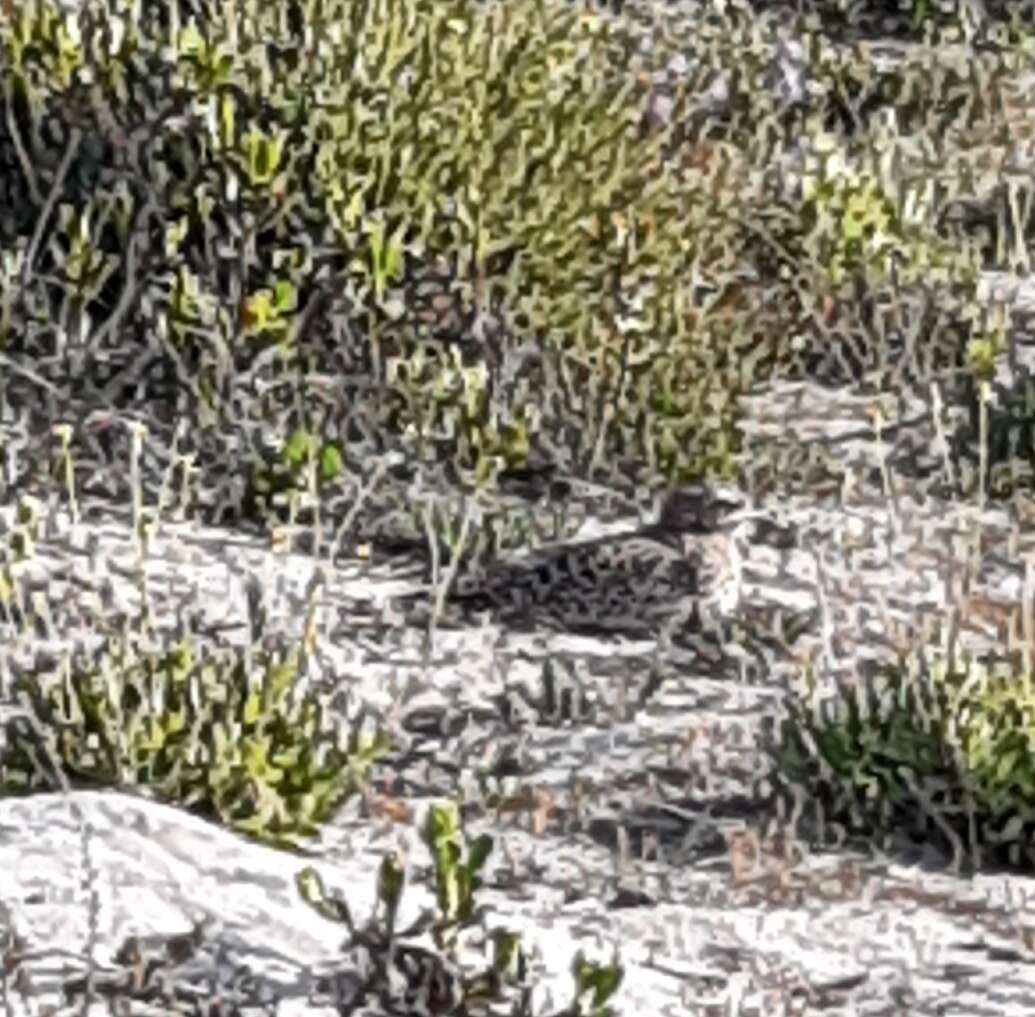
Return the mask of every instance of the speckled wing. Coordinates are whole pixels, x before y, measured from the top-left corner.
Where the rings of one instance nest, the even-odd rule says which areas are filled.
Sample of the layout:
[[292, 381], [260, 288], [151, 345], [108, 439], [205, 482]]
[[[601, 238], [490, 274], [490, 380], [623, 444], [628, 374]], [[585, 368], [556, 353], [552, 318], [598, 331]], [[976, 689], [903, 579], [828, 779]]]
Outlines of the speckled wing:
[[496, 564], [479, 576], [464, 577], [447, 598], [448, 602], [476, 611], [485, 610], [509, 624], [528, 622], [580, 632], [654, 633], [669, 618], [676, 616], [686, 609], [685, 601], [698, 595], [699, 561], [697, 554], [686, 555], [658, 541], [635, 536], [599, 542], [571, 545], [540, 553], [527, 562]]

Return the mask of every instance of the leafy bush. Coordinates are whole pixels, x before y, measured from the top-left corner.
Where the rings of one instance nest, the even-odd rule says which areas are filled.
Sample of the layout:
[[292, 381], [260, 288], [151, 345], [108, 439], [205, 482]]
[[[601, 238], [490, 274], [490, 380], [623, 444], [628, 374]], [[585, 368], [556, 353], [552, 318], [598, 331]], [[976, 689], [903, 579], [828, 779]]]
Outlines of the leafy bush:
[[[490, 1004], [530, 990], [531, 978], [527, 957], [519, 935], [505, 928], [491, 929], [491, 959], [483, 970], [463, 978], [455, 968], [459, 936], [466, 931], [482, 931], [485, 926], [484, 909], [476, 906], [475, 895], [481, 884], [480, 875], [492, 850], [493, 840], [486, 834], [467, 840], [455, 805], [430, 805], [420, 834], [433, 862], [438, 915], [426, 915], [407, 928], [398, 928], [397, 919], [407, 874], [398, 857], [385, 856], [379, 869], [376, 911], [363, 926], [357, 925], [346, 900], [337, 894], [329, 895], [316, 871], [308, 866], [299, 872], [295, 881], [302, 898], [326, 919], [342, 923], [350, 933], [342, 950], [363, 947], [372, 961], [369, 977], [349, 1003], [358, 1007], [376, 987], [386, 1008], [392, 1012], [481, 1013]], [[623, 982], [624, 969], [617, 957], [608, 965], [589, 961], [578, 950], [571, 965], [574, 987], [572, 1004], [557, 1013], [577, 1017], [615, 1017], [615, 1010], [608, 1002]], [[407, 975], [402, 998], [385, 999], [399, 980], [390, 974], [392, 966]], [[431, 951], [411, 941], [428, 931], [437, 950]], [[528, 999], [519, 1005], [521, 1013], [528, 1013]]]
[[24, 674], [15, 690], [32, 711], [33, 724], [20, 717], [10, 723], [7, 748], [0, 758], [0, 782], [5, 792], [23, 794], [62, 786], [53, 762], [73, 786], [125, 786], [183, 804], [258, 839], [283, 846], [313, 835], [360, 786], [367, 769], [387, 745], [380, 734], [372, 739], [328, 721], [317, 699], [297, 689], [298, 654], [272, 652], [256, 647], [244, 655], [235, 650], [201, 651], [185, 638], [160, 654], [143, 648], [139, 636], [108, 640], [98, 659], [69, 661], [57, 671]]
[[[488, 361], [496, 388], [519, 338], [535, 341], [555, 356], [554, 380], [569, 386], [570, 406], [554, 401], [553, 423], [581, 440], [584, 459], [629, 430], [620, 420], [601, 420], [604, 404], [627, 405], [622, 378], [649, 371], [639, 337], [624, 354], [616, 320], [626, 315], [614, 272], [631, 298], [650, 283], [642, 330], [661, 335], [684, 270], [681, 196], [672, 185], [644, 185], [663, 140], [638, 137], [640, 114], [634, 87], [603, 58], [628, 45], [619, 22], [599, 22], [561, 4], [342, 2], [303, 15], [311, 45], [302, 59], [298, 4], [250, 5], [232, 26], [215, 14], [199, 27], [133, 20], [119, 0], [111, 0], [102, 21], [63, 22], [49, 7], [29, 3], [3, 38], [4, 68], [22, 148], [43, 171], [26, 181], [16, 172], [4, 184], [13, 199], [0, 233], [20, 269], [31, 253], [36, 269], [12, 277], [4, 298], [24, 315], [52, 304], [39, 281], [43, 272], [56, 276], [75, 310], [35, 317], [31, 329], [9, 326], [3, 343], [15, 353], [45, 341], [49, 317], [85, 335], [85, 374], [121, 400], [117, 381], [145, 345], [187, 385], [192, 415], [230, 428], [245, 381], [260, 369], [282, 379], [295, 372], [332, 374], [357, 396], [357, 381], [374, 382], [377, 427], [455, 458], [462, 471], [484, 475], [486, 456], [520, 464], [543, 407], [537, 393], [487, 406], [485, 395], [455, 382], [475, 357]], [[46, 244], [27, 250], [52, 182], [62, 215], [45, 223]], [[706, 357], [690, 391], [675, 390], [684, 414], [700, 402]], [[471, 336], [476, 313], [494, 315], [498, 334], [489, 340]], [[687, 462], [687, 427], [666, 454]], [[453, 309], [425, 314], [431, 289]], [[71, 170], [57, 180], [59, 156], [68, 152]], [[697, 359], [687, 339], [673, 360]], [[143, 123], [131, 145], [122, 124]]]
[[[719, 69], [749, 82], [776, 48], [771, 26], [743, 5], [685, 24], [646, 58], [631, 19], [597, 18], [565, 4], [340, 0], [317, 12], [289, 0], [244, 6], [232, 24], [213, 11], [202, 26], [145, 7], [135, 21], [121, 0], [107, 0], [74, 23], [41, 4], [25, 4], [0, 49], [21, 151], [5, 153], [10, 210], [0, 217], [0, 236], [16, 268], [0, 297], [13, 309], [3, 343], [14, 353], [55, 347], [62, 333], [82, 338], [78, 375], [120, 405], [175, 405], [193, 419], [191, 441], [210, 429], [230, 435], [267, 414], [271, 389], [288, 433], [314, 428], [282, 390], [317, 377], [334, 380], [339, 413], [366, 416], [363, 439], [402, 447], [419, 461], [447, 459], [460, 478], [486, 484], [500, 469], [519, 468], [538, 445], [577, 471], [681, 482], [730, 468], [735, 394], [778, 365], [793, 319], [791, 284], [777, 301], [758, 287], [760, 245], [749, 220], [778, 197], [754, 172], [781, 145], [772, 116], [748, 118], [733, 101], [729, 123], [689, 115]], [[647, 129], [643, 111], [650, 74], [692, 43], [699, 53], [673, 97], [667, 127]], [[540, 354], [534, 385], [515, 365], [528, 347]], [[798, 232], [811, 229], [807, 214], [786, 206], [780, 216]], [[217, 483], [226, 458], [198, 462]], [[51, 220], [43, 206], [53, 186], [60, 214]], [[344, 448], [345, 467], [369, 450]], [[762, 51], [737, 41], [758, 33]], [[34, 177], [13, 169], [24, 162], [39, 168]], [[133, 375], [140, 361], [151, 364], [147, 378]]]
[[341, 476], [342, 470], [342, 458], [339, 444], [335, 442], [322, 442], [315, 436], [300, 429], [294, 432], [281, 446], [275, 449], [268, 464], [253, 463], [246, 489], [244, 504], [256, 515], [265, 515], [268, 508], [279, 508], [284, 500], [299, 499], [308, 492], [317, 495]]
[[788, 712], [771, 733], [769, 748], [775, 763], [776, 794], [794, 800], [810, 799], [818, 808], [824, 825], [878, 842], [898, 831], [949, 850], [965, 848], [966, 858], [1029, 867], [1035, 864], [1029, 833], [1035, 826], [1035, 706], [1030, 675], [1003, 661], [991, 664], [961, 659], [952, 667], [917, 653], [895, 668], [882, 669], [863, 684], [840, 683], [834, 694], [819, 696], [808, 671], [787, 703]]
[[[0, 144], [1, 345], [33, 363], [79, 418], [99, 405], [143, 411], [155, 426], [180, 418], [203, 480], [199, 508], [223, 520], [263, 518], [275, 497], [298, 481], [265, 461], [256, 432], [303, 433], [341, 453], [340, 488], [349, 500], [373, 457], [400, 451], [424, 485], [491, 488], [499, 474], [524, 469], [533, 453], [574, 475], [654, 488], [735, 470], [737, 395], [761, 380], [805, 373], [841, 384], [880, 372], [884, 381], [957, 365], [967, 342], [977, 256], [968, 240], [946, 235], [940, 219], [965, 182], [937, 182], [867, 122], [844, 132], [844, 160], [782, 180], [775, 164], [817, 132], [845, 90], [870, 80], [866, 55], [810, 54], [811, 71], [822, 85], [818, 111], [782, 108], [758, 79], [778, 56], [781, 22], [743, 1], [672, 17], [646, 50], [642, 22], [651, 4], [631, 2], [624, 17], [597, 17], [563, 2], [336, 0], [322, 9], [284, 0], [189, 21], [180, 8], [102, 0], [71, 20], [36, 0], [0, 33], [0, 62], [14, 133]], [[978, 114], [949, 103], [957, 78], [941, 72], [931, 99], [919, 66], [872, 77], [909, 88], [911, 126], [967, 129]], [[701, 103], [719, 75], [730, 85], [723, 109]], [[111, 468], [90, 478], [96, 489], [117, 490], [125, 481]], [[661, 124], [646, 112], [666, 88], [670, 104]], [[390, 514], [371, 501], [364, 523], [374, 529]], [[662, 69], [689, 52], [679, 76]], [[900, 340], [923, 327], [924, 342]], [[941, 317], [928, 325], [928, 299]]]

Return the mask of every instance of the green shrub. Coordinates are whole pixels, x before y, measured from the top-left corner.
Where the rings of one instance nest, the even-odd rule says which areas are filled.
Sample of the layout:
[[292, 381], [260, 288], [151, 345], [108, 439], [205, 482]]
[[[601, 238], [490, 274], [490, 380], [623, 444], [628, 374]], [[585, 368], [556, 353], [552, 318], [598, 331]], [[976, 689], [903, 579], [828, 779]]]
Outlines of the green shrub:
[[342, 456], [339, 443], [331, 441], [322, 442], [314, 435], [298, 429], [277, 449], [268, 464], [253, 463], [245, 494], [245, 502], [249, 507], [249, 513], [261, 516], [266, 515], [269, 508], [281, 508], [284, 500], [299, 500], [306, 494], [311, 493], [318, 497], [321, 491], [340, 478], [343, 470]]
[[918, 652], [892, 668], [885, 668], [857, 684], [840, 683], [830, 695], [819, 696], [808, 671], [787, 702], [788, 712], [772, 732], [769, 750], [775, 763], [776, 795], [816, 804], [824, 825], [878, 842], [897, 831], [952, 851], [962, 845], [967, 858], [1030, 868], [1035, 864], [1029, 833], [1035, 828], [1035, 704], [1030, 675], [1005, 661], [990, 664], [958, 658], [952, 671], [940, 660], [927, 660]]
[[18, 680], [16, 691], [36, 719], [31, 725], [24, 718], [11, 721], [7, 748], [0, 760], [0, 782], [6, 793], [24, 794], [62, 786], [53, 761], [72, 786], [124, 786], [185, 805], [260, 840], [284, 846], [313, 835], [361, 785], [366, 771], [386, 746], [382, 736], [368, 738], [327, 719], [317, 699], [297, 689], [298, 652], [202, 650], [185, 638], [160, 654], [144, 648], [138, 636], [109, 639], [97, 658], [69, 660], [57, 671], [25, 674]]
[[[423, 1012], [430, 1006], [439, 1013], [482, 1013], [490, 1004], [509, 999], [524, 1013], [529, 1013], [527, 996], [533, 979], [520, 935], [506, 928], [494, 927], [488, 933], [490, 959], [483, 970], [461, 978], [456, 965], [459, 938], [465, 931], [484, 932], [487, 924], [484, 907], [477, 906], [475, 895], [481, 884], [480, 876], [494, 845], [489, 834], [467, 839], [455, 805], [430, 805], [420, 834], [433, 863], [437, 914], [426, 914], [407, 928], [399, 928], [397, 918], [406, 880], [406, 870], [398, 857], [385, 856], [380, 866], [375, 911], [363, 925], [357, 924], [346, 899], [339, 894], [329, 894], [316, 871], [308, 866], [296, 875], [296, 885], [302, 898], [324, 918], [343, 924], [349, 933], [344, 950], [362, 943], [373, 961], [371, 973], [353, 1004], [360, 1005], [368, 994], [395, 981], [386, 973], [389, 964], [421, 972], [404, 1001], [408, 1012]], [[581, 950], [575, 953], [571, 967], [574, 987], [571, 1005], [562, 1012], [575, 1017], [615, 1017], [617, 1011], [608, 1003], [623, 981], [624, 969], [617, 955], [609, 964], [587, 961]], [[429, 932], [436, 950], [431, 951], [411, 941]], [[394, 998], [392, 1010], [401, 1002]]]
[[[883, 337], [911, 333], [919, 313], [902, 291], [935, 284], [946, 315], [971, 298], [975, 258], [966, 243], [951, 250], [934, 234], [944, 195], [923, 190], [890, 151], [851, 153], [854, 177], [819, 171], [811, 195], [768, 172], [774, 158], [825, 119], [781, 112], [756, 80], [777, 53], [779, 23], [741, 1], [666, 22], [666, 36], [644, 55], [633, 16], [605, 20], [555, 0], [335, 0], [323, 6], [285, 0], [212, 12], [198, 25], [164, 6], [144, 5], [135, 21], [126, 0], [104, 0], [76, 27], [44, 4], [26, 2], [14, 24], [0, 28], [0, 67], [18, 140], [0, 141], [0, 165], [36, 167], [34, 181], [15, 171], [1, 179], [0, 244], [11, 267], [0, 274], [0, 343], [50, 369], [49, 348], [85, 334], [75, 392], [96, 388], [115, 404], [188, 415], [209, 503], [259, 517], [296, 476], [264, 477], [270, 466], [241, 435], [278, 419], [284, 433], [320, 434], [321, 445], [339, 442], [343, 478], [360, 475], [373, 450], [402, 450], [410, 463], [447, 465], [451, 482], [489, 488], [500, 470], [522, 469], [537, 449], [574, 474], [661, 487], [735, 469], [737, 395], [761, 380], [813, 370], [810, 360], [847, 347], [856, 377], [888, 358]], [[651, 125], [645, 111], [652, 73], [687, 48], [695, 52], [664, 126]], [[966, 341], [948, 329], [921, 350], [926, 363], [954, 366]], [[697, 107], [718, 73], [731, 79], [729, 110], [704, 116]], [[845, 58], [825, 69], [831, 88], [865, 76], [865, 60]], [[849, 323], [823, 321], [815, 310], [827, 298], [848, 306]], [[535, 381], [513, 367], [528, 346], [540, 353]], [[153, 364], [146, 379], [129, 382], [139, 362]], [[873, 149], [875, 134], [864, 129], [856, 147]], [[326, 408], [325, 431], [308, 417]], [[917, 98], [924, 122], [937, 111]]]
[[[348, 408], [360, 407], [379, 437], [422, 458], [448, 459], [466, 479], [483, 482], [500, 466], [521, 468], [532, 443], [557, 441], [582, 472], [645, 461], [656, 477], [693, 475], [724, 465], [730, 443], [728, 387], [743, 384], [743, 367], [688, 322], [692, 268], [711, 256], [723, 226], [708, 221], [709, 189], [659, 170], [670, 131], [643, 135], [641, 84], [626, 66], [635, 41], [624, 22], [598, 20], [562, 3], [348, 0], [306, 10], [292, 0], [245, 5], [232, 25], [216, 12], [202, 25], [131, 18], [122, 0], [107, 0], [98, 7], [117, 31], [57, 20], [51, 8], [30, 3], [0, 44], [14, 122], [30, 163], [42, 167], [34, 189], [15, 175], [0, 230], [4, 246], [22, 258], [41, 220], [45, 242], [34, 248], [34, 271], [5, 278], [0, 304], [17, 306], [3, 342], [15, 354], [42, 339], [55, 289], [42, 287], [44, 273], [58, 280], [69, 298], [66, 330], [93, 333], [84, 373], [102, 389], [137, 359], [143, 343], [188, 387], [198, 429], [229, 431], [258, 416], [261, 401], [243, 388], [257, 374], [269, 384], [315, 374], [338, 379]], [[519, 344], [531, 342], [547, 357], [546, 385], [519, 391], [500, 380]], [[169, 395], [139, 386], [112, 396], [155, 407]], [[498, 335], [479, 340], [472, 317], [481, 310], [498, 318]], [[43, 206], [53, 181], [60, 215], [50, 219]], [[449, 305], [429, 313], [432, 289]], [[55, 177], [64, 154], [72, 167], [61, 182]], [[486, 362], [488, 373], [475, 380], [473, 360]], [[311, 429], [295, 414], [287, 429]]]

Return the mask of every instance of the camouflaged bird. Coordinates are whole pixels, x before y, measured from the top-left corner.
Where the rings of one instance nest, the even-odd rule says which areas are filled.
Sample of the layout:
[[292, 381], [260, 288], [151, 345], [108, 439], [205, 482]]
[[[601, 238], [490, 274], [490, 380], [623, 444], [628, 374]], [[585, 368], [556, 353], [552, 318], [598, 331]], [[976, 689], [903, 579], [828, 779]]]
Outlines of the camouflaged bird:
[[657, 521], [627, 533], [540, 548], [521, 560], [491, 564], [459, 579], [446, 595], [444, 603], [468, 612], [487, 612], [499, 622], [512, 626], [531, 625], [584, 634], [613, 633], [639, 638], [686, 626], [701, 628], [703, 607], [709, 617], [721, 617], [733, 609], [739, 596], [741, 526], [762, 513], [742, 510], [743, 505], [701, 487], [671, 493], [665, 500]]

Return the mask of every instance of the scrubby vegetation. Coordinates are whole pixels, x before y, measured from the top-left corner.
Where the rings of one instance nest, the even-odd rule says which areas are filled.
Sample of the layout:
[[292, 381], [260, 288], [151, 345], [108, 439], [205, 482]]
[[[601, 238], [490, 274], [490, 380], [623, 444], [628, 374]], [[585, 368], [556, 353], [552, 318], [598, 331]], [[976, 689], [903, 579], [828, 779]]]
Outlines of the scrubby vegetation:
[[[301, 869], [296, 883], [303, 898], [326, 917], [344, 924], [350, 933], [344, 949], [362, 943], [376, 959], [362, 996], [388, 983], [384, 964], [394, 948], [396, 964], [428, 967], [424, 982], [433, 1006], [436, 1000], [445, 1008], [471, 1010], [505, 998], [528, 980], [520, 937], [504, 929], [492, 930], [492, 959], [486, 969], [465, 980], [447, 967], [455, 958], [457, 937], [477, 925], [476, 892], [480, 884], [479, 874], [492, 848], [492, 839], [484, 835], [466, 843], [455, 808], [433, 806], [428, 810], [421, 836], [433, 859], [438, 915], [401, 930], [397, 926], [397, 916], [406, 877], [396, 858], [384, 858], [378, 879], [378, 910], [362, 928], [358, 927], [344, 898], [328, 896], [313, 868]], [[601, 964], [589, 961], [580, 954], [573, 959], [572, 974], [574, 985], [572, 1004], [562, 1012], [576, 1017], [613, 1017], [615, 1011], [608, 1003], [623, 979], [621, 963]], [[406, 942], [430, 929], [437, 954]], [[410, 1012], [428, 1004], [414, 995], [403, 1000]]]
[[[12, 129], [6, 143], [4, 346], [9, 357], [30, 356], [83, 420], [92, 410], [145, 412], [155, 422], [190, 421], [184, 440], [205, 480], [202, 509], [229, 521], [261, 521], [271, 510], [268, 453], [300, 433], [337, 450], [350, 477], [390, 450], [406, 455], [406, 477], [483, 488], [544, 458], [581, 477], [653, 488], [733, 471], [736, 395], [757, 382], [807, 371], [839, 382], [880, 369], [909, 370], [890, 336], [913, 323], [909, 287], [935, 292], [946, 326], [924, 355], [932, 365], [957, 366], [964, 344], [957, 313], [972, 296], [979, 251], [968, 235], [938, 229], [961, 175], [941, 191], [868, 121], [851, 85], [874, 77], [866, 54], [817, 57], [817, 79], [830, 100], [814, 111], [785, 107], [755, 82], [778, 54], [777, 22], [745, 7], [671, 22], [670, 52], [691, 46], [698, 55], [672, 96], [665, 124], [643, 110], [669, 49], [643, 55], [630, 19], [595, 17], [561, 4], [459, 2], [452, 4], [337, 3], [312, 8], [285, 2], [192, 21], [174, 8], [168, 20], [145, 6], [136, 20], [111, 4], [112, 33], [91, 6], [72, 22], [45, 5], [24, 4], [4, 36]], [[959, 86], [949, 69], [930, 86], [904, 94], [907, 71], [882, 76], [904, 123], [929, 120]], [[710, 81], [732, 71], [731, 93], [720, 116], [695, 113]], [[807, 138], [819, 148], [805, 181], [774, 171]], [[954, 158], [967, 159], [966, 131], [990, 118], [983, 108], [962, 110]], [[851, 132], [818, 137], [839, 101], [856, 111]], [[375, 498], [357, 524], [376, 532], [385, 506]], [[988, 71], [985, 93], [1012, 70], [1007, 58]], [[110, 494], [121, 482], [111, 463], [102, 480]], [[247, 488], [223, 475], [228, 455]], [[729, 40], [750, 30], [754, 44], [746, 50]], [[858, 165], [864, 152], [883, 169]]]
[[[26, 494], [96, 510], [131, 500], [140, 537], [176, 491], [181, 516], [267, 532], [284, 521], [309, 531], [317, 554], [329, 520], [336, 551], [418, 545], [436, 562], [523, 545], [543, 520], [505, 500], [508, 481], [547, 477], [620, 491], [635, 505], [657, 490], [703, 478], [732, 478], [759, 491], [826, 489], [842, 476], [741, 451], [737, 397], [756, 386], [806, 379], [878, 394], [933, 386], [969, 417], [952, 436], [953, 453], [981, 461], [940, 486], [961, 500], [1032, 491], [1031, 382], [1022, 381], [992, 410], [986, 397], [1010, 322], [978, 294], [982, 270], [1030, 272], [1031, 188], [1010, 147], [1030, 142], [1032, 109], [1019, 84], [1035, 44], [1012, 11], [995, 12], [979, 52], [952, 49], [961, 6], [912, 4], [902, 35], [932, 43], [912, 60], [882, 61], [863, 45], [825, 46], [851, 23], [846, 4], [817, 4], [808, 95], [785, 102], [769, 79], [783, 44], [779, 17], [740, 2], [671, 17], [649, 52], [638, 33], [648, 0], [616, 19], [554, 1], [277, 0], [192, 13], [186, 4], [98, 0], [74, 16], [30, 0], [0, 17], [0, 395], [5, 504], [17, 498], [21, 516], [3, 544], [0, 602], [11, 628], [33, 623], [15, 563], [32, 557], [41, 511]], [[185, 804], [263, 841], [288, 847], [325, 824], [388, 745], [336, 727], [299, 681], [305, 647], [216, 651], [187, 639], [157, 646], [142, 627], [109, 637], [103, 650], [20, 676], [10, 690], [25, 710], [8, 730], [0, 777], [7, 794], [82, 784], [128, 786]], [[827, 824], [877, 839], [904, 829], [982, 858], [1027, 866], [1032, 802], [1030, 670], [957, 659], [932, 663], [924, 648], [859, 685], [819, 696], [806, 669], [774, 734], [765, 796], [813, 800]], [[435, 810], [427, 835], [446, 927], [469, 925], [477, 878], [491, 845], [479, 839], [462, 862], [457, 821]], [[576, 971], [582, 1013], [605, 1013], [619, 968]], [[520, 949], [505, 936], [483, 982], [463, 992], [496, 994]], [[381, 869], [389, 946], [401, 884], [390, 860]], [[348, 911], [305, 883], [306, 898], [353, 927]], [[693, 51], [676, 85], [659, 83], [674, 54]], [[727, 81], [722, 102], [707, 100], [719, 75]]]
[[272, 655], [257, 646], [244, 656], [238, 651], [204, 652], [187, 639], [158, 653], [141, 648], [139, 636], [127, 635], [88, 662], [68, 660], [58, 673], [24, 674], [12, 690], [29, 705], [34, 723], [13, 724], [8, 752], [0, 763], [0, 780], [8, 794], [60, 789], [64, 784], [53, 774], [51, 760], [57, 760], [70, 786], [111, 786], [136, 789], [184, 804], [264, 841], [289, 845], [315, 833], [349, 795], [360, 789], [366, 769], [384, 747], [384, 738], [362, 737], [359, 731], [335, 733], [313, 695], [292, 695], [298, 675], [298, 653]]
[[806, 674], [798, 693], [788, 698], [788, 712], [772, 733], [770, 749], [776, 761], [777, 794], [800, 803], [808, 792], [815, 806], [807, 810], [819, 846], [862, 838], [891, 852], [919, 844], [935, 848], [968, 872], [995, 865], [1029, 870], [1035, 861], [1030, 845], [1035, 803], [1032, 775], [1032, 704], [1030, 672], [1012, 670], [1006, 660], [990, 664], [963, 659], [952, 667], [918, 650], [894, 668], [882, 669], [864, 684], [840, 684], [835, 691], [820, 696]]

